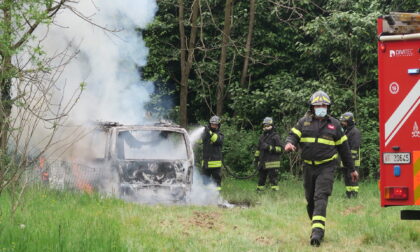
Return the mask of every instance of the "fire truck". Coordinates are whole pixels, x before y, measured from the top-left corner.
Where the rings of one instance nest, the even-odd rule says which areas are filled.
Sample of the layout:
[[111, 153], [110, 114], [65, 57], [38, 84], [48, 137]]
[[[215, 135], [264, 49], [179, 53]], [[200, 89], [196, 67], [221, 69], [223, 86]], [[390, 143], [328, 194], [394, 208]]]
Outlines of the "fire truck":
[[[420, 76], [420, 13], [395, 13], [379, 17], [377, 21], [378, 49], [378, 75], [380, 138], [380, 181], [379, 185], [381, 197], [381, 206], [407, 206], [420, 205]], [[420, 210], [401, 210], [401, 219], [420, 219]]]

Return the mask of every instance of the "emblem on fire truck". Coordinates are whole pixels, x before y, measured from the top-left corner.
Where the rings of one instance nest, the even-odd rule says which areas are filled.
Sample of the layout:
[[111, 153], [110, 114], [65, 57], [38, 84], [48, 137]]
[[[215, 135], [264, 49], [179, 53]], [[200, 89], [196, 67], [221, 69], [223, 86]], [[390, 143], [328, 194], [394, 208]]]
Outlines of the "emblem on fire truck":
[[398, 83], [394, 82], [392, 82], [389, 86], [389, 90], [391, 93], [392, 94], [397, 94], [399, 91], [399, 87]]
[[412, 137], [414, 138], [418, 137], [416, 138], [420, 138], [420, 132], [416, 121], [415, 120], [412, 133]]
[[389, 51], [389, 55], [390, 59], [392, 57], [399, 57], [401, 56], [406, 57], [413, 56], [414, 54], [414, 49], [408, 48], [410, 49], [403, 49], [391, 50]]

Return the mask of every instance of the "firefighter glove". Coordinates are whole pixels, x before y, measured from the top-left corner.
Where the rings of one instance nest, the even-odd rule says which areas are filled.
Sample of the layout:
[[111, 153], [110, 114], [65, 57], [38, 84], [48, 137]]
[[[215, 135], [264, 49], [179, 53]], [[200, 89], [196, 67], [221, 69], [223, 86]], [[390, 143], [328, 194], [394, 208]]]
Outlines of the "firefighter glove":
[[208, 126], [204, 126], [204, 133], [206, 137], [211, 137], [211, 136], [213, 133]]
[[271, 146], [264, 142], [261, 144], [261, 149], [263, 150], [270, 151], [271, 147]]
[[270, 152], [275, 153], [276, 153], [276, 147], [274, 145], [270, 145]]

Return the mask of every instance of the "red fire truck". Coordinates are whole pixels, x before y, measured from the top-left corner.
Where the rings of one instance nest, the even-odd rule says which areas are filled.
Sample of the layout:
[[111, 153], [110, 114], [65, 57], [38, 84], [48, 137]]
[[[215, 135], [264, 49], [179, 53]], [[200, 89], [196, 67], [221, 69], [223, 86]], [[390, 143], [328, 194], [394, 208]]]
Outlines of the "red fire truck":
[[[377, 29], [378, 40], [379, 98], [380, 146], [380, 178], [381, 206], [397, 206], [420, 205], [420, 13], [393, 13], [378, 18]], [[420, 219], [420, 210], [401, 210], [401, 219]]]

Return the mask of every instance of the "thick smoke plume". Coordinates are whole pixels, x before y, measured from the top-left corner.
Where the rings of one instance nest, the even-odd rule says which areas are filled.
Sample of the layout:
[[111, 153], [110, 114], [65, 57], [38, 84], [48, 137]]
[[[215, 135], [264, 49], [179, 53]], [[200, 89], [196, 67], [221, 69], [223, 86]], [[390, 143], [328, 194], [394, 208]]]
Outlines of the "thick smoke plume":
[[[153, 83], [141, 80], [140, 75], [141, 68], [146, 64], [148, 52], [139, 30], [146, 28], [147, 24], [151, 22], [157, 9], [156, 0], [129, 0], [107, 1], [84, 0], [71, 3], [56, 15], [51, 25], [42, 27], [37, 30], [37, 37], [44, 38], [41, 44], [47, 55], [53, 59], [49, 64], [57, 66], [63, 63], [62, 57], [64, 52], [71, 61], [62, 68], [59, 78], [55, 80], [55, 89], [49, 90], [52, 95], [52, 103], [56, 107], [74, 101], [76, 105], [61, 123], [52, 143], [45, 155], [47, 161], [52, 162], [50, 174], [53, 181], [63, 180], [63, 176], [70, 175], [77, 178], [76, 184], [86, 184], [84, 177], [92, 177], [97, 171], [98, 167], [92, 167], [92, 173], [88, 176], [77, 167], [89, 156], [85, 155], [92, 152], [92, 147], [87, 145], [82, 139], [93, 129], [92, 124], [99, 121], [110, 121], [125, 124], [146, 124], [152, 119], [146, 117], [144, 106], [149, 100], [150, 95], [153, 91]], [[52, 130], [44, 124], [39, 124], [31, 143], [35, 151], [45, 149], [45, 140]], [[106, 181], [117, 181], [115, 172], [102, 170], [101, 173], [108, 173]], [[93, 148], [98, 151], [104, 150], [104, 141], [100, 141]], [[80, 98], [75, 100], [74, 93], [83, 88]], [[62, 166], [60, 159], [66, 161]], [[113, 189], [104, 191], [115, 191], [115, 185]]]
[[[54, 24], [39, 31], [39, 36], [47, 38], [43, 41], [43, 47], [50, 56], [66, 51], [70, 57], [75, 56], [65, 67], [56, 84], [58, 91], [55, 95], [56, 103], [65, 103], [74, 99], [74, 90], [84, 89], [74, 108], [66, 118], [65, 122], [55, 141], [63, 143], [65, 152], [53, 147], [46, 159], [49, 160], [59, 153], [65, 161], [52, 164], [50, 174], [52, 184], [64, 185], [66, 176], [74, 178], [76, 186], [86, 191], [93, 190], [88, 181], [97, 181], [103, 193], [119, 195], [123, 189], [119, 188], [118, 175], [115, 168], [106, 169], [85, 160], [92, 160], [92, 149], [82, 140], [72, 148], [66, 149], [65, 145], [72, 142], [75, 138], [80, 138], [89, 133], [90, 126], [96, 121], [108, 121], [134, 125], [139, 124], [150, 124], [153, 119], [146, 116], [144, 105], [150, 100], [149, 96], [153, 91], [153, 84], [140, 79], [141, 68], [146, 64], [148, 52], [139, 30], [144, 28], [152, 21], [157, 8], [156, 1], [150, 0], [88, 1], [84, 0], [72, 4], [57, 15], [54, 20]], [[216, 204], [221, 201], [213, 183], [203, 185], [203, 180], [198, 171], [194, 170], [194, 183], [191, 190], [190, 203], [195, 204]], [[165, 203], [156, 199], [162, 198], [164, 201], [168, 195], [163, 192], [152, 191], [148, 194], [146, 190], [140, 195], [130, 195], [124, 199], [148, 203]], [[163, 146], [156, 146], [160, 153], [165, 152], [170, 159], [174, 150]], [[201, 134], [202, 127], [191, 135], [191, 141], [195, 142]], [[95, 150], [99, 153], [103, 150], [104, 140], [98, 141]], [[37, 130], [38, 138], [42, 138], [47, 132], [42, 127]], [[74, 128], [81, 128], [85, 129], [75, 133]]]
[[[56, 25], [50, 26], [47, 38], [44, 45], [47, 51], [52, 53], [63, 50], [66, 46], [70, 46], [79, 53], [65, 69], [61, 79], [61, 87], [65, 86], [68, 93], [72, 90], [79, 88], [81, 83], [87, 84], [79, 101], [69, 117], [68, 121], [78, 125], [91, 121], [99, 120], [104, 121], [116, 121], [126, 124], [136, 124], [145, 122], [144, 104], [149, 101], [149, 95], [153, 90], [153, 84], [140, 79], [139, 69], [146, 64], [148, 51], [142, 38], [137, 29], [145, 28], [148, 23], [152, 21], [157, 8], [156, 2], [151, 0], [121, 0], [117, 1], [80, 1], [72, 6], [80, 15], [66, 9], [53, 20]], [[79, 16], [82, 15], [90, 20], [85, 20]]]

